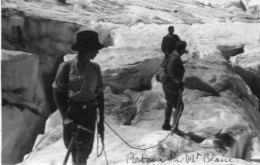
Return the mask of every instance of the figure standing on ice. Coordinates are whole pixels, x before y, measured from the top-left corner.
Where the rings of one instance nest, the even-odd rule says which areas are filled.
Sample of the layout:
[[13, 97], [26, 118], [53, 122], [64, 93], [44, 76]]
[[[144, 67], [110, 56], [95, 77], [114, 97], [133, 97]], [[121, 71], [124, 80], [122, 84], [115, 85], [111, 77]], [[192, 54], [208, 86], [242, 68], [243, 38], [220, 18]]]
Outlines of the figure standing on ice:
[[[185, 70], [181, 57], [186, 51], [186, 47], [187, 45], [185, 41], [178, 41], [176, 45], [176, 51], [174, 51], [168, 55], [168, 58], [166, 58], [163, 64], [165, 77], [162, 82], [163, 86], [163, 90], [165, 94], [166, 104], [165, 114], [165, 118], [164, 123], [162, 127], [163, 130], [169, 130], [178, 131], [178, 122], [180, 115], [184, 108], [184, 105], [182, 99], [182, 94], [184, 87], [183, 79]], [[173, 129], [170, 124], [170, 121], [172, 112], [172, 108], [174, 108], [173, 115], [173, 120], [174, 125]]]
[[76, 37], [76, 43], [71, 47], [74, 51], [78, 51], [78, 54], [72, 60], [65, 62], [60, 65], [53, 85], [54, 97], [55, 102], [62, 115], [64, 130], [63, 136], [66, 148], [68, 148], [71, 141], [72, 147], [71, 149], [73, 165], [86, 165], [89, 155], [92, 151], [94, 140], [94, 135], [97, 117], [97, 108], [99, 112], [98, 133], [104, 138], [104, 102], [103, 85], [100, 67], [97, 63], [91, 62], [90, 60], [94, 59], [99, 52], [99, 50], [103, 48], [103, 45], [99, 43], [97, 32], [87, 30], [78, 33]]
[[169, 26], [168, 29], [168, 34], [165, 36], [164, 36], [161, 44], [161, 48], [164, 53], [166, 58], [167, 58], [167, 56], [175, 50], [177, 42], [181, 41], [179, 40], [181, 39], [177, 36], [179, 35], [174, 34], [174, 28], [173, 26]]

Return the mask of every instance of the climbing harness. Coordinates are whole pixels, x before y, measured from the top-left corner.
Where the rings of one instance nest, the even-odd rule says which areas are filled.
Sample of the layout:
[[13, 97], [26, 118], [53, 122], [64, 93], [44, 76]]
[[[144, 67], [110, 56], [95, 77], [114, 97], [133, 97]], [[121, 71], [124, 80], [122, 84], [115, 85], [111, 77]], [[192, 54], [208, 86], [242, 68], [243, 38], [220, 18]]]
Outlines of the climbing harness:
[[80, 125], [77, 125], [77, 128], [83, 130], [92, 134], [94, 134], [94, 132], [88, 129], [87, 128]]

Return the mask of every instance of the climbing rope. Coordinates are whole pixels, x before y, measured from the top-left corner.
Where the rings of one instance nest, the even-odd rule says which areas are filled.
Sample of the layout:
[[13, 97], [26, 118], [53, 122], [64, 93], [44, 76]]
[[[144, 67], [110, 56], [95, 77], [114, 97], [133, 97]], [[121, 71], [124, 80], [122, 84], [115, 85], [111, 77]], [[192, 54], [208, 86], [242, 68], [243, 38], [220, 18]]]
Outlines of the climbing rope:
[[[112, 131], [114, 133], [129, 147], [133, 149], [142, 150], [146, 150], [154, 148], [158, 146], [164, 141], [171, 135], [171, 132], [162, 140], [157, 144], [153, 146], [145, 148], [141, 148], [135, 147], [132, 146], [117, 133], [105, 120], [104, 122]], [[104, 151], [104, 153], [107, 165], [109, 165], [108, 159], [107, 156], [105, 149], [105, 145], [103, 141], [102, 144], [102, 149], [100, 154], [98, 154], [98, 138], [97, 136], [97, 157], [101, 156]], [[96, 135], [98, 136], [98, 134]]]
[[[146, 150], [154, 148], [158, 146], [164, 141], [172, 134], [173, 134], [174, 129], [172, 129], [170, 133], [157, 144], [153, 146], [145, 148], [134, 147], [132, 146], [117, 133], [106, 121], [103, 122], [110, 128], [112, 132], [116, 134], [127, 146], [133, 149], [142, 150]], [[183, 91], [179, 90], [179, 94], [177, 107], [178, 111], [177, 118], [175, 119], [177, 119], [175, 123], [173, 123], [172, 128], [174, 128], [178, 126], [178, 124], [182, 111], [182, 109], [181, 111], [183, 105], [180, 104], [182, 104], [181, 102], [182, 92]]]
[[[99, 135], [98, 137], [99, 134], [97, 130], [97, 157], [101, 156], [104, 151], [104, 153], [107, 165], [109, 165], [108, 159], [107, 156], [105, 149], [105, 145], [103, 140], [101, 138], [102, 142], [102, 148], [100, 154], [98, 153], [99, 151], [98, 152], [99, 148], [98, 150], [99, 144]], [[98, 126], [97, 122], [96, 121], [96, 128], [98, 129], [97, 125]]]
[[145, 148], [134, 147], [132, 146], [118, 134], [105, 120], [104, 122], [112, 131], [114, 133], [129, 147], [133, 149], [142, 150], [146, 150], [154, 148], [158, 146], [169, 137], [171, 133], [170, 133], [162, 140], [157, 144], [153, 146]]
[[[154, 148], [158, 146], [164, 141], [171, 135], [173, 134], [174, 129], [172, 129], [170, 133], [157, 144], [153, 146], [145, 148], [134, 147], [131, 145], [118, 134], [105, 120], [104, 122], [111, 131], [116, 135], [129, 147], [133, 149], [140, 150], [146, 150]], [[179, 90], [179, 94], [177, 107], [178, 111], [177, 118], [175, 119], [177, 119], [175, 123], [173, 123], [172, 128], [174, 128], [178, 126], [179, 119], [181, 115], [182, 111], [182, 109], [181, 111], [183, 105], [181, 105], [181, 102], [182, 92], [183, 91]], [[102, 143], [102, 148], [101, 152], [98, 156], [98, 157], [102, 154], [103, 150], [106, 158], [107, 165], [109, 165], [108, 163], [107, 154], [106, 156], [105, 145], [103, 141]], [[98, 144], [98, 140], [97, 138], [97, 142]], [[98, 146], [97, 149], [98, 150]], [[98, 151], [96, 152], [98, 153]], [[98, 137], [98, 134], [97, 135]]]

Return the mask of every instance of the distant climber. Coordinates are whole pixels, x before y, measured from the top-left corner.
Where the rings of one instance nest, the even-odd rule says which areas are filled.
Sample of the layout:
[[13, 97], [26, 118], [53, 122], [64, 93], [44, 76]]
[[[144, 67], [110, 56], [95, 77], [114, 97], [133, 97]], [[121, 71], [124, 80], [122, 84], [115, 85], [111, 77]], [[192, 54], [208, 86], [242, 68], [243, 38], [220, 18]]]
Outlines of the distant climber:
[[179, 36], [175, 34], [174, 33], [174, 28], [173, 26], [169, 26], [168, 29], [168, 33], [165, 37], [164, 35], [161, 45], [161, 48], [165, 55], [165, 57], [167, 56], [175, 50], [177, 42], [181, 41], [180, 40]]
[[25, 42], [24, 44], [25, 40], [24, 39], [23, 32], [20, 26], [12, 26], [11, 31], [13, 36], [12, 37], [11, 42], [12, 44], [16, 44], [16, 46], [17, 46], [21, 49], [25, 48]]
[[58, 3], [62, 5], [68, 4], [66, 2], [66, 1], [67, 0], [57, 0]]
[[95, 127], [97, 116], [97, 109], [99, 109], [99, 115], [98, 132], [103, 140], [104, 138], [104, 102], [103, 85], [100, 67], [97, 63], [91, 62], [90, 60], [94, 59], [99, 52], [99, 50], [103, 48], [103, 45], [98, 42], [98, 35], [96, 32], [87, 30], [79, 32], [76, 37], [76, 43], [71, 47], [73, 51], [78, 51], [78, 55], [71, 60], [60, 64], [53, 86], [53, 93], [55, 102], [62, 115], [64, 132], [63, 135], [65, 146], [70, 149], [69, 144], [73, 144], [71, 149], [73, 165], [86, 165], [87, 160], [93, 148]]
[[183, 78], [185, 70], [181, 57], [186, 51], [186, 47], [187, 45], [185, 41], [179, 41], [176, 45], [176, 51], [174, 51], [170, 54], [167, 56], [169, 57], [164, 60], [163, 64], [165, 75], [164, 79], [162, 80], [163, 88], [165, 95], [166, 102], [165, 117], [164, 123], [162, 127], [163, 130], [171, 130], [170, 119], [171, 119], [172, 109], [172, 108], [176, 109], [173, 112], [173, 123], [176, 123], [175, 128], [177, 131], [178, 129], [178, 118], [179, 120], [178, 114], [179, 114], [183, 111], [184, 107], [184, 105], [182, 99], [182, 92], [184, 88]]

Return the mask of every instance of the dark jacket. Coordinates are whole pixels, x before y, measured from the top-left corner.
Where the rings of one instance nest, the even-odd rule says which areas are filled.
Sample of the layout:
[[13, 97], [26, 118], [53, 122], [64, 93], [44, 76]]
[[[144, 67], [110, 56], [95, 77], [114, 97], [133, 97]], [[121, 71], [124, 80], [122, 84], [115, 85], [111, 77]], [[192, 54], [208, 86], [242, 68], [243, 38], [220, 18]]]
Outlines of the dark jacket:
[[168, 35], [164, 36], [161, 44], [161, 48], [165, 55], [168, 55], [174, 51], [176, 47], [176, 43], [181, 40], [180, 39], [178, 36], [179, 35], [173, 34], [173, 36]]
[[174, 83], [182, 83], [185, 70], [183, 63], [180, 57], [176, 51], [174, 51], [174, 52], [170, 54], [168, 58], [166, 59], [164, 68], [165, 66], [165, 71], [168, 77], [168, 79]]

